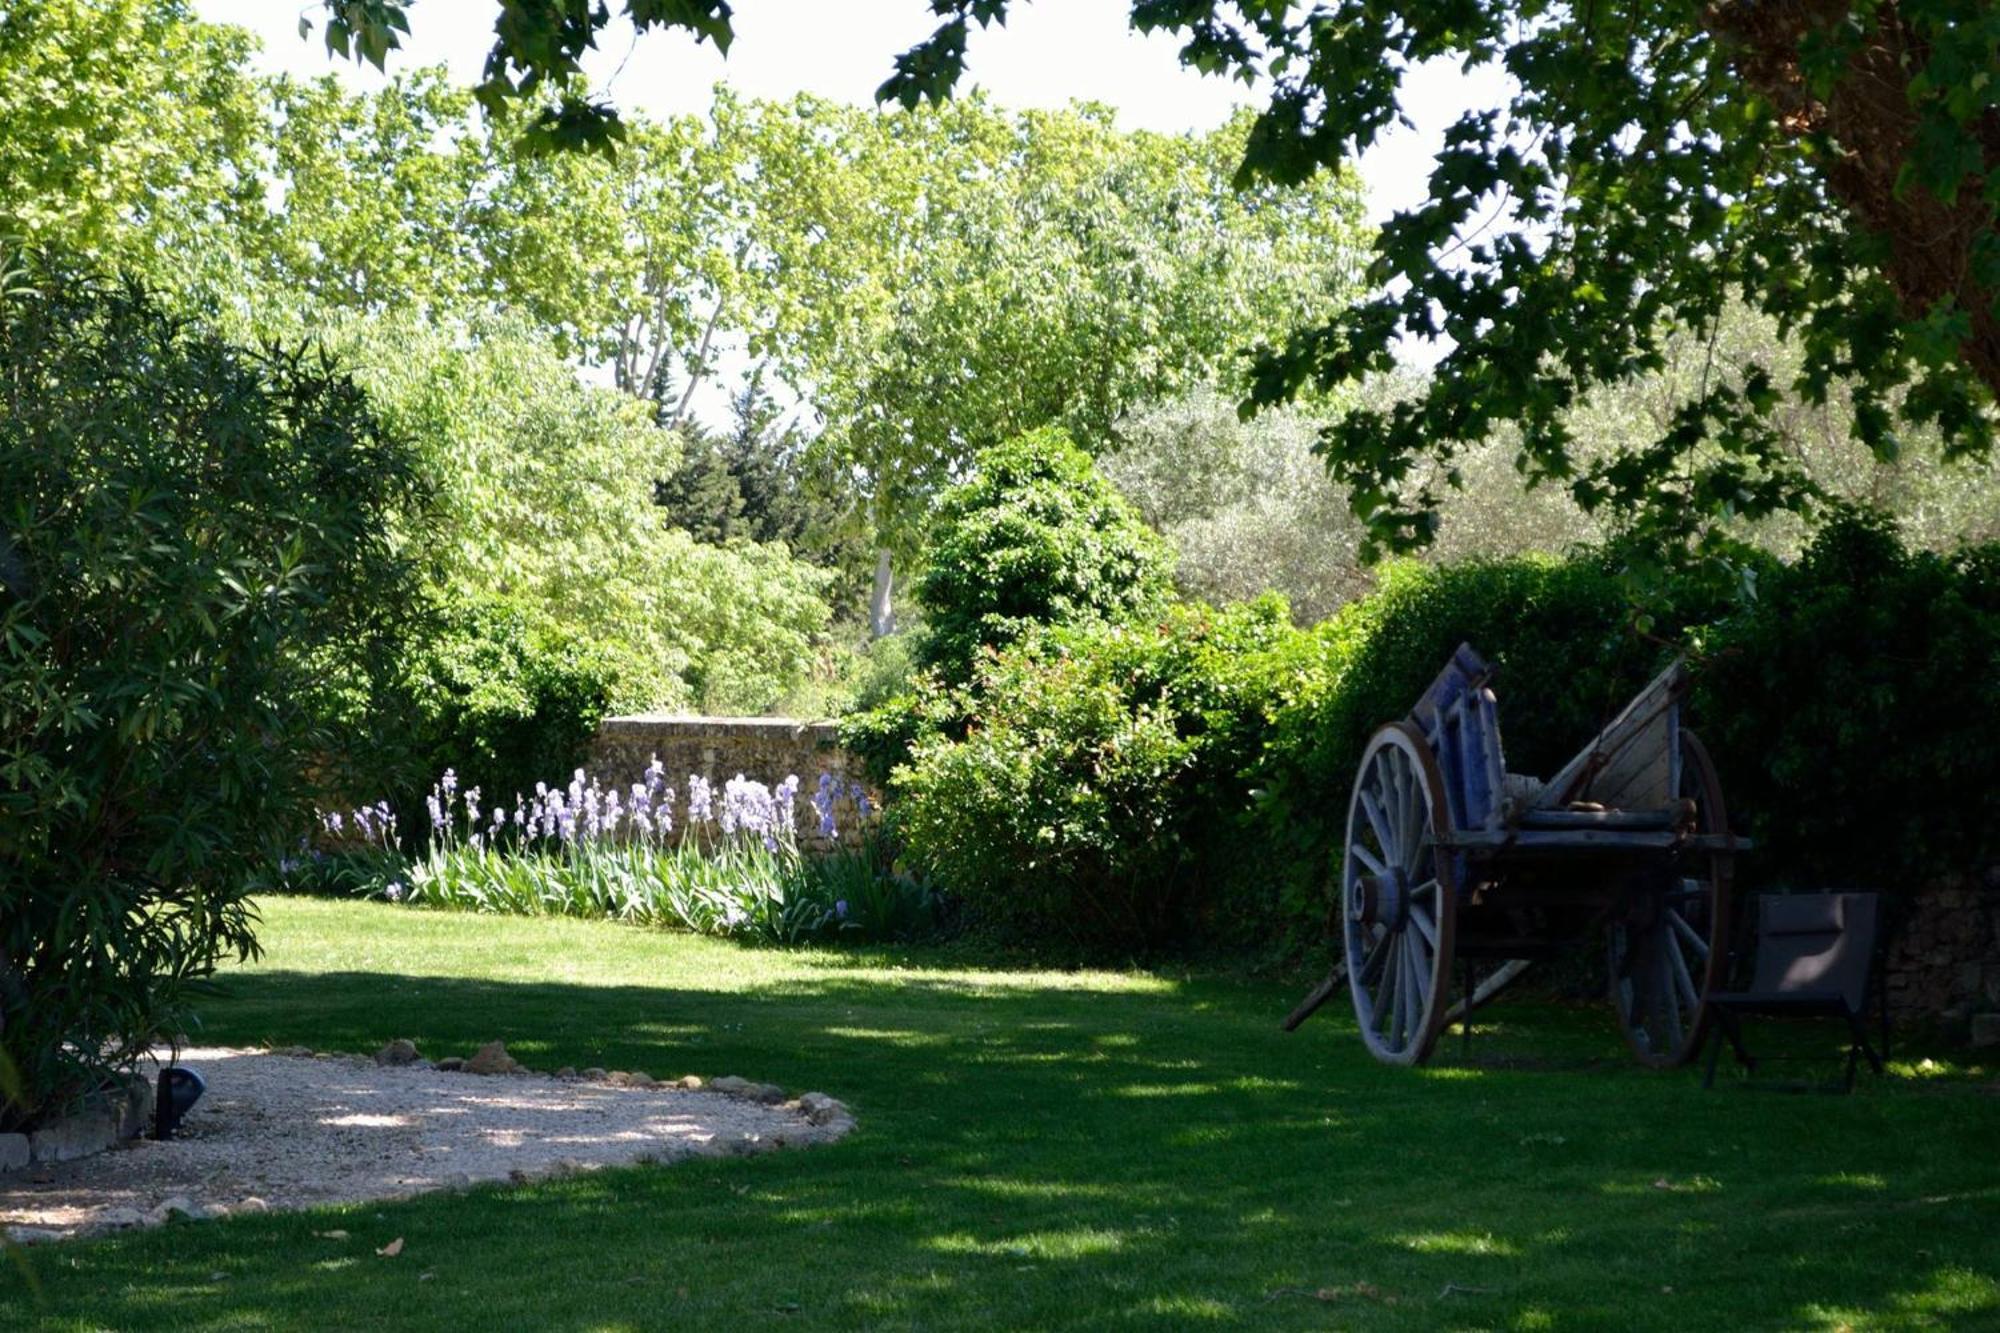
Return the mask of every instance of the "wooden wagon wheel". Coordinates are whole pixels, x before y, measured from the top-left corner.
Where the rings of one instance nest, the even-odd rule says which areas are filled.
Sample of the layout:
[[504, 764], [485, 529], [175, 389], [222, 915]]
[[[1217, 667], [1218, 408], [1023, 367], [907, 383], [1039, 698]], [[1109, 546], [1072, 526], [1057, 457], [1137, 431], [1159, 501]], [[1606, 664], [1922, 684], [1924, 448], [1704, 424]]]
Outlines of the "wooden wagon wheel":
[[1409, 1066], [1426, 1060], [1442, 1025], [1449, 996], [1457, 900], [1452, 854], [1437, 845], [1452, 826], [1444, 785], [1430, 746], [1413, 726], [1400, 722], [1384, 726], [1372, 737], [1362, 759], [1350, 803], [1342, 876], [1344, 958], [1358, 1023], [1370, 1052], [1384, 1062]]
[[[1623, 919], [1613, 919], [1608, 932], [1608, 967], [1613, 1001], [1629, 1044], [1642, 1062], [1660, 1067], [1682, 1064], [1698, 1051], [1709, 1020], [1705, 997], [1722, 983], [1730, 918], [1733, 855], [1720, 852], [1693, 856], [1679, 863], [1661, 892], [1636, 896]], [[1705, 747], [1692, 732], [1682, 729], [1679, 798], [1695, 802], [1695, 830], [1703, 834], [1726, 833], [1729, 828], [1719, 780]]]

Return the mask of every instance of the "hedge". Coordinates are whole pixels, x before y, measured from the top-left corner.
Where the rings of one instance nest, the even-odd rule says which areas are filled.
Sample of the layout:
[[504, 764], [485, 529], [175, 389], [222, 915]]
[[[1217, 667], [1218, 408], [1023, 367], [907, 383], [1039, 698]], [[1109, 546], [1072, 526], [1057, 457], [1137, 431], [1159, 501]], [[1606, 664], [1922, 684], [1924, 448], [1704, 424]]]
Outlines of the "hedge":
[[[892, 779], [909, 851], [992, 925], [1017, 935], [1127, 953], [1193, 945], [1298, 948], [1319, 943], [1354, 763], [1373, 728], [1404, 714], [1458, 642], [1470, 641], [1494, 664], [1509, 768], [1544, 776], [1554, 771], [1678, 651], [1688, 654], [1694, 685], [1686, 716], [1715, 753], [1736, 825], [1759, 843], [1740, 869], [1745, 886], [1861, 884], [1906, 893], [1940, 870], [1980, 866], [1996, 854], [1994, 792], [2000, 789], [2000, 716], [1986, 703], [2000, 645], [2000, 546], [1947, 556], [1905, 550], [1884, 520], [1848, 513], [1827, 523], [1797, 563], [1755, 558], [1729, 582], [1631, 560], [1620, 550], [1388, 570], [1378, 591], [1310, 630], [1291, 629], [1278, 602], [1220, 612], [1189, 605], [1141, 622], [1041, 631], [994, 656], [955, 701], [963, 715], [949, 732], [911, 718], [914, 750]], [[932, 717], [952, 711], [932, 696]]]

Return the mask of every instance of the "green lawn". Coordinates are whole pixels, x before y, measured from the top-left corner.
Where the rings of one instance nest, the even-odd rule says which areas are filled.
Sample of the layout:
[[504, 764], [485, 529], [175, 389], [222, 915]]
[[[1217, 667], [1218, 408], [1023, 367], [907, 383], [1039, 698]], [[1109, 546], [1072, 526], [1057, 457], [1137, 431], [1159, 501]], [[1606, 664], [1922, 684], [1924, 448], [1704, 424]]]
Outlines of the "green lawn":
[[[226, 974], [200, 1040], [366, 1050], [405, 1034], [435, 1057], [499, 1036], [526, 1063], [741, 1075], [830, 1092], [854, 1105], [861, 1129], [838, 1146], [305, 1214], [258, 1216], [27, 1251], [42, 1294], [0, 1264], [0, 1328], [217, 1328], [1116, 1327], [1631, 1329], [2000, 1327], [2000, 1103], [1979, 1071], [1910, 1068], [1849, 1098], [1700, 1090], [1692, 1072], [1645, 1072], [1624, 1062], [1606, 1009], [1497, 1005], [1468, 1066], [1449, 1058], [1415, 1073], [1373, 1065], [1337, 1004], [1295, 1035], [1277, 1029], [1299, 986], [1197, 975], [1013, 970], [957, 952], [779, 953], [604, 924], [429, 914], [378, 906], [279, 899], [265, 904], [267, 960]], [[373, 1250], [400, 1235], [407, 1249], [391, 1260]]]

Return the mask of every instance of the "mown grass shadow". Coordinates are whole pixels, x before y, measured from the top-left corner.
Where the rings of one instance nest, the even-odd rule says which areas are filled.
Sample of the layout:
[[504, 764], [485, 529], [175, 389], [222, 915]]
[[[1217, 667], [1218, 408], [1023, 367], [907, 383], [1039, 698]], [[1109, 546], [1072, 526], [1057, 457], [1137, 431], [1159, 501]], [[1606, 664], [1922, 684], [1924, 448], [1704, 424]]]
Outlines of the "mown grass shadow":
[[[1661, 1075], [1613, 1063], [1597, 1015], [1527, 1006], [1481, 1030], [1474, 1050], [1605, 1061], [1578, 1071], [1452, 1065], [1397, 1071], [1369, 1062], [1344, 1015], [1331, 1010], [1298, 1035], [1277, 1032], [1283, 988], [1213, 978], [1044, 987], [955, 967], [889, 975], [807, 967], [765, 984], [591, 984], [367, 971], [237, 973], [227, 978], [200, 1039], [361, 1050], [407, 1035], [432, 1057], [500, 1038], [526, 1063], [744, 1075], [848, 1099], [862, 1127], [842, 1145], [750, 1159], [614, 1171], [533, 1186], [186, 1227], [37, 1253], [47, 1304], [0, 1294], [0, 1323], [127, 1327], [377, 1326], [615, 1328], [726, 1320], [861, 1327], [1234, 1326], [1277, 1327], [1801, 1327], [2000, 1319], [2000, 1171], [1987, 1148], [2000, 1104], [1972, 1093], [1913, 1098], [1889, 1088], [1815, 1104], [1703, 1096], [1687, 1071]], [[394, 1260], [373, 1253], [397, 1235], [407, 1246]]]

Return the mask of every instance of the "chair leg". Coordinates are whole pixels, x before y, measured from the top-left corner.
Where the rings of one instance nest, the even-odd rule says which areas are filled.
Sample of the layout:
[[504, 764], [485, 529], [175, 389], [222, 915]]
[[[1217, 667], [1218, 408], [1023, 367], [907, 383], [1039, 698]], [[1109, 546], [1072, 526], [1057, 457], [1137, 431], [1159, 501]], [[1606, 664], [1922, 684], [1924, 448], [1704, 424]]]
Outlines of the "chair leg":
[[1880, 1078], [1884, 1072], [1884, 1057], [1877, 1052], [1869, 1041], [1864, 1019], [1858, 1015], [1849, 1015], [1849, 1023], [1853, 1048], [1850, 1054], [1850, 1070], [1857, 1056], [1865, 1057], [1873, 1073]]
[[1881, 1038], [1880, 1058], [1876, 1063], [1876, 1073], [1881, 1074], [1881, 1064], [1890, 1058], [1890, 1016], [1887, 995], [1886, 979], [1878, 980], [1877, 991]]
[[1462, 984], [1465, 1008], [1461, 1021], [1461, 1059], [1469, 1061], [1471, 1055], [1472, 1035], [1473, 998], [1475, 991], [1475, 975], [1473, 961], [1468, 957], [1462, 960]]
[[1751, 1072], [1755, 1071], [1757, 1062], [1745, 1045], [1738, 1016], [1726, 1009], [1718, 1009], [1717, 1014], [1738, 1063], [1742, 1065]]
[[1757, 1063], [1744, 1044], [1736, 1015], [1717, 1005], [1713, 1010], [1716, 1030], [1710, 1037], [1711, 1044], [1704, 1079], [1704, 1089], [1711, 1088], [1723, 1043], [1726, 1039], [1738, 1064], [1753, 1072]]

